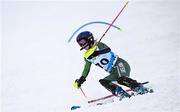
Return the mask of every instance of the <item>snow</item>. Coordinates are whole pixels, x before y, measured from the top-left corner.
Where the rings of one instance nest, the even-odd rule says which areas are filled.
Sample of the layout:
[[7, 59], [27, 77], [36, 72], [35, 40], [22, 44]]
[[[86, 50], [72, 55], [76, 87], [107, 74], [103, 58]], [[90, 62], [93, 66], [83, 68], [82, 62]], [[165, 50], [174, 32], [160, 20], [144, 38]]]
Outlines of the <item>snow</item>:
[[[73, 88], [73, 84], [75, 79], [80, 77], [84, 65], [83, 56], [84, 51], [80, 52], [79, 47], [75, 42], [75, 36], [70, 43], [67, 42], [72, 33], [80, 26], [91, 21], [105, 21], [110, 23], [125, 3], [125, 0], [117, 1], [118, 0], [78, 1], [60, 1], [56, 0], [52, 1], [46, 0], [33, 1], [29, 0], [19, 1], [5, 0], [0, 2], [1, 38], [1, 81], [0, 85], [1, 89], [1, 112], [71, 112], [70, 107], [74, 105], [85, 105], [85, 107], [74, 112], [180, 112], [180, 73], [179, 68], [180, 62], [179, 58], [180, 52], [180, 20], [179, 16], [180, 4], [179, 0], [131, 0], [115, 23], [118, 26], [123, 30], [119, 32], [115, 29], [111, 28], [102, 41], [109, 45], [113, 51], [121, 57], [128, 61], [131, 66], [131, 77], [140, 81], [150, 81], [155, 93], [136, 97], [119, 102], [117, 101], [108, 105], [86, 107], [87, 100], [110, 94], [99, 84], [98, 80], [109, 74], [95, 66], [92, 66], [89, 76], [82, 87], [88, 99], [85, 98], [80, 91]], [[86, 27], [82, 30], [88, 30], [93, 32], [94, 36], [98, 39], [104, 32], [108, 26], [95, 24]]]

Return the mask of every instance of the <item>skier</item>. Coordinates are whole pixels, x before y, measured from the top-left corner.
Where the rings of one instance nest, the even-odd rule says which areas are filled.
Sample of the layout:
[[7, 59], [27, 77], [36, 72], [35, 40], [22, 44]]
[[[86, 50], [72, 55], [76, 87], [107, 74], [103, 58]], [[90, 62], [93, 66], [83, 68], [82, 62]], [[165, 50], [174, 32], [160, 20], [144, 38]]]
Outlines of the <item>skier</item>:
[[86, 81], [86, 77], [88, 76], [90, 69], [92, 63], [100, 67], [110, 74], [104, 78], [99, 80], [99, 81], [101, 84], [103, 86], [113, 94], [121, 98], [128, 97], [130, 97], [130, 95], [118, 85], [113, 83], [113, 81], [117, 81], [118, 83], [119, 84], [128, 87], [139, 94], [143, 94], [145, 93], [145, 89], [142, 84], [137, 82], [137, 81], [130, 78], [129, 79], [130, 73], [130, 67], [128, 63], [126, 61], [119, 57], [111, 51], [110, 47], [109, 47], [105, 44], [101, 42], [97, 42], [94, 38], [92, 33], [88, 31], [84, 31], [79, 34], [76, 39], [77, 43], [79, 44], [81, 48], [80, 50], [85, 49], [86, 51], [84, 58], [85, 62], [84, 69], [80, 78], [75, 80], [74, 87], [78, 89], [79, 88], [80, 88], [82, 84]]

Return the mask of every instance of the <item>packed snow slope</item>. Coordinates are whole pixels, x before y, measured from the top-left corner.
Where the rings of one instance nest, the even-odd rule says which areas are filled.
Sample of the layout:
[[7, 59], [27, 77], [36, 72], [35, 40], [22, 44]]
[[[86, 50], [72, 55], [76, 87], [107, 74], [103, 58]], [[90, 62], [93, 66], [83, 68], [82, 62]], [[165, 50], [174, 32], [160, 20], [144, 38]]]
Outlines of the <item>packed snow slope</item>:
[[[71, 112], [70, 107], [74, 105], [86, 105], [87, 100], [80, 91], [72, 87], [75, 79], [80, 77], [84, 64], [83, 55], [84, 51], [79, 51], [79, 47], [74, 37], [70, 43], [67, 42], [72, 33], [79, 27], [84, 24], [91, 21], [103, 21], [111, 23], [113, 19], [126, 2], [125, 0], [85, 1], [50, 1], [46, 0], [32, 1], [27, 0], [23, 1], [6, 1], [1, 2], [2, 43], [1, 47], [2, 55], [1, 59], [2, 63], [1, 82], [2, 87], [1, 92], [1, 112]], [[131, 66], [131, 77], [139, 81], [150, 81], [156, 93], [135, 97], [128, 100], [126, 99], [121, 102], [116, 102], [106, 105], [80, 109], [76, 112], [180, 112], [180, 75], [179, 67], [180, 39], [180, 25], [179, 10], [180, 4], [179, 0], [131, 0], [127, 6], [114, 24], [120, 27], [122, 31], [111, 28], [102, 41], [109, 45], [114, 52], [124, 59], [128, 61]], [[98, 81], [108, 75], [106, 72], [93, 65], [86, 82], [81, 86], [89, 100], [95, 98], [110, 94], [100, 85]], [[94, 24], [84, 28], [80, 31], [88, 30], [91, 31], [96, 39], [100, 38], [108, 26], [98, 24]]]

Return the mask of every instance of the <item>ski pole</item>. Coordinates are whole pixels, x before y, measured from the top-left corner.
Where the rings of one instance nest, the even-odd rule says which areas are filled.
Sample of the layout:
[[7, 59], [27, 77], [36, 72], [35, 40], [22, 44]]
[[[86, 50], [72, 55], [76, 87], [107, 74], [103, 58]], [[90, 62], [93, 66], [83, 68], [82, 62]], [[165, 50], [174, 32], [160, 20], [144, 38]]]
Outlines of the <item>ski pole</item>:
[[80, 88], [80, 89], [85, 98], [87, 98], [87, 97], [81, 87]]
[[129, 2], [128, 0], [126, 3], [120, 11], [112, 22], [106, 30], [99, 40], [95, 45], [97, 45], [99, 43], [109, 30], [113, 24], [122, 12]]

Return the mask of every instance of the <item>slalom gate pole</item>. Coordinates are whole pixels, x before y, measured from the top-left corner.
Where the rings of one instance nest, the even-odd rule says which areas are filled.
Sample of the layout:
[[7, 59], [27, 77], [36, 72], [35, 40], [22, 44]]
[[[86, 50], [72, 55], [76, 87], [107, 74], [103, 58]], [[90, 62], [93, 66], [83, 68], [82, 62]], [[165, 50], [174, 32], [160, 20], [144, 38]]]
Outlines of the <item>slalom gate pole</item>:
[[95, 45], [97, 45], [99, 43], [109, 30], [113, 24], [122, 12], [129, 2], [128, 0], [126, 3], [120, 11], [112, 22], [106, 30], [99, 40]]
[[84, 97], [87, 98], [87, 97], [81, 87], [80, 88], [80, 89]]

